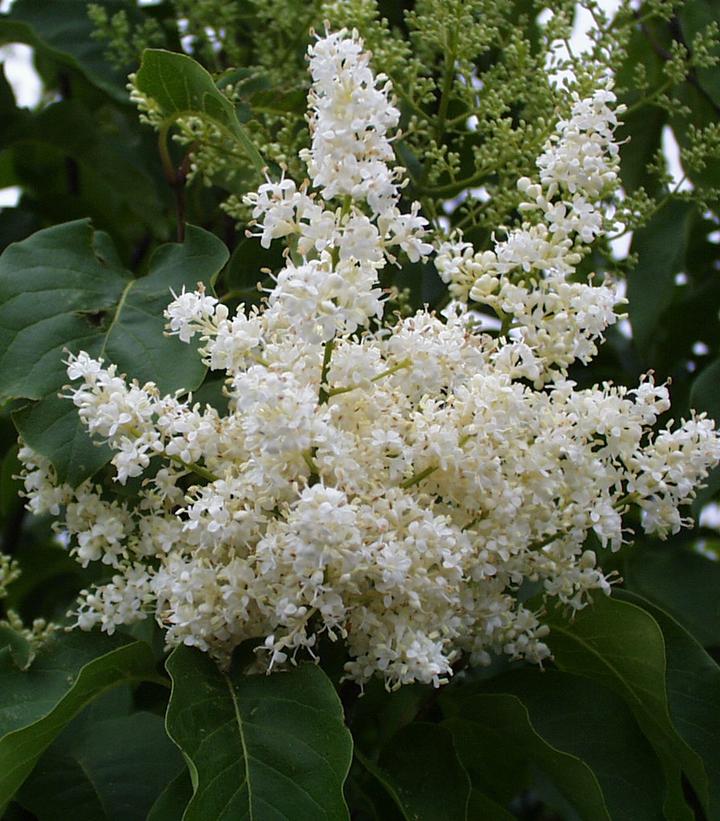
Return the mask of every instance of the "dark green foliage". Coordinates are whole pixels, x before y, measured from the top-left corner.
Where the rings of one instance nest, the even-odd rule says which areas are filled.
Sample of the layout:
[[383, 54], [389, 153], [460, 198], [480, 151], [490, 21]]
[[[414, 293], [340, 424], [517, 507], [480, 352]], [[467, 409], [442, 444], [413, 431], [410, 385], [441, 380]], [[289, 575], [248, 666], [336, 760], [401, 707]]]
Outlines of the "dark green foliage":
[[32, 770], [38, 758], [64, 728], [86, 704], [107, 690], [127, 682], [159, 679], [151, 653], [145, 644], [125, 639], [69, 634], [49, 640], [28, 671], [17, 665], [17, 657], [6, 648], [0, 651], [0, 684], [3, 696], [3, 708], [0, 716], [0, 807], [5, 805]]
[[188, 821], [209, 819], [282, 818], [339, 820], [348, 817], [342, 794], [342, 785], [350, 765], [352, 748], [351, 738], [343, 723], [342, 706], [329, 680], [318, 667], [305, 663], [293, 671], [268, 678], [244, 675], [237, 671], [221, 672], [205, 654], [182, 647], [172, 653], [166, 665], [174, 683], [167, 715], [167, 731], [187, 757], [195, 790], [184, 816]]

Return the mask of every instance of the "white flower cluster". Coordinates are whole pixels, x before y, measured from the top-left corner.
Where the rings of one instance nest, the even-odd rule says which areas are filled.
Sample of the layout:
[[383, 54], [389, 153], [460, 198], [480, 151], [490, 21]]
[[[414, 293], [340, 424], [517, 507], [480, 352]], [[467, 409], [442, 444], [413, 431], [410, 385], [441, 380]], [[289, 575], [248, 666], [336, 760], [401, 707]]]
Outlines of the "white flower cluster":
[[[378, 271], [401, 250], [414, 263], [432, 253], [432, 246], [424, 240], [427, 220], [419, 215], [419, 203], [414, 203], [409, 213], [402, 213], [398, 207], [403, 169], [388, 166], [395, 156], [386, 132], [397, 125], [400, 113], [389, 101], [390, 82], [382, 76], [374, 78], [369, 66], [369, 57], [355, 31], [349, 36], [343, 31], [321, 37], [308, 49], [313, 83], [309, 98], [312, 147], [302, 152], [314, 190], [283, 177], [279, 182], [268, 181], [244, 199], [253, 209], [252, 214], [261, 244], [267, 248], [274, 239], [286, 237], [296, 261], [281, 271], [271, 294], [265, 321], [279, 327], [300, 327], [302, 337], [309, 341], [328, 341], [337, 334], [346, 335], [382, 316], [381, 292], [378, 286]], [[327, 204], [339, 199], [343, 203], [331, 209]]]
[[[321, 38], [311, 49], [313, 146], [306, 160], [323, 202], [343, 201], [332, 211], [290, 180], [263, 184], [252, 200], [262, 243], [284, 236], [292, 253], [262, 309], [234, 313], [204, 290], [179, 294], [166, 310], [169, 330], [185, 342], [197, 339], [207, 367], [225, 372], [229, 409], [225, 414], [126, 380], [83, 352], [70, 358], [71, 397], [91, 432], [111, 445], [117, 482], [139, 485], [135, 497], [87, 482], [75, 489], [58, 484], [48, 463], [23, 447], [26, 492], [31, 510], [61, 513], [80, 562], [103, 561], [115, 569], [112, 581], [84, 594], [76, 622], [85, 629], [98, 624], [107, 632], [152, 614], [166, 630], [167, 643], [198, 646], [224, 663], [239, 643], [254, 638], [268, 670], [301, 652], [322, 653], [321, 638], [346, 642], [346, 676], [360, 683], [380, 674], [391, 688], [409, 682], [444, 683], [461, 655], [484, 664], [495, 651], [539, 662], [549, 655], [540, 614], [523, 604], [517, 590], [526, 582], [576, 609], [586, 605], [589, 590], [609, 591], [609, 583], [586, 544], [591, 533], [614, 551], [629, 537], [622, 518], [630, 505], [640, 506], [644, 529], [663, 536], [684, 524], [678, 511], [720, 457], [720, 444], [712, 422], [701, 416], [653, 436], [652, 426], [669, 405], [667, 389], [646, 378], [635, 390], [606, 384], [583, 391], [544, 363], [592, 356], [591, 337], [613, 318], [612, 303], [587, 298], [549, 269], [524, 299], [501, 293], [523, 241], [540, 248], [541, 232], [514, 235], [488, 259], [465, 247], [453, 251], [457, 271], [482, 266], [472, 290], [482, 296], [484, 276], [505, 283], [487, 291], [535, 330], [513, 340], [476, 333], [461, 310], [442, 318], [428, 311], [385, 325], [377, 274], [396, 244], [411, 258], [428, 253], [422, 217], [399, 212], [400, 169], [387, 169], [393, 155], [385, 132], [397, 122], [387, 83], [378, 89], [357, 35], [341, 32]], [[539, 209], [565, 228], [546, 227], [555, 257], [571, 264], [557, 249], [560, 233], [589, 236], [592, 218], [579, 225], [582, 197], [593, 215], [613, 162], [606, 92], [581, 102], [541, 160], [544, 187], [526, 185]], [[555, 187], [574, 196], [565, 212], [550, 203]]]
[[606, 220], [601, 199], [614, 190], [618, 180], [619, 149], [613, 138], [620, 107], [612, 108], [616, 98], [609, 88], [597, 90], [590, 99], [574, 98], [570, 119], [558, 122], [557, 129], [537, 161], [539, 183], [523, 177], [517, 186], [525, 198], [520, 210], [538, 218], [508, 232], [505, 241], [495, 241], [495, 249], [478, 253], [460, 237], [440, 244], [435, 266], [455, 297], [491, 306], [502, 320], [511, 338], [523, 344], [523, 374], [539, 387], [577, 360], [586, 363], [596, 354], [605, 329], [619, 319], [614, 307], [623, 301], [611, 283], [597, 286], [569, 279], [594, 240], [603, 234]]
[[348, 195], [354, 200], [365, 200], [375, 214], [383, 213], [393, 206], [398, 195], [396, 182], [400, 169], [390, 170], [387, 163], [394, 161], [394, 153], [386, 133], [398, 125], [400, 113], [389, 101], [390, 81], [383, 75], [374, 76], [369, 65], [370, 54], [363, 52], [363, 42], [355, 35], [346, 38], [344, 31], [318, 39], [308, 50], [313, 85], [309, 96], [311, 110], [310, 125], [313, 146], [300, 154], [307, 163], [309, 174], [315, 185], [322, 189], [323, 198], [327, 200]]

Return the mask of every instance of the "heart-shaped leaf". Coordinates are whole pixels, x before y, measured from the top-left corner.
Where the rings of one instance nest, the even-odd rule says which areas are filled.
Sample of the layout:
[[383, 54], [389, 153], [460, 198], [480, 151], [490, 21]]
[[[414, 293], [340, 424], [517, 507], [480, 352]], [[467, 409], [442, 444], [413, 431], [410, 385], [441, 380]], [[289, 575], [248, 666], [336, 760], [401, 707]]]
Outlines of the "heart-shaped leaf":
[[164, 334], [163, 309], [171, 299], [171, 289], [194, 288], [199, 280], [209, 287], [227, 259], [227, 249], [216, 237], [189, 225], [185, 243], [162, 245], [151, 258], [149, 275], [135, 279], [122, 267], [106, 234], [95, 231], [87, 220], [81, 220], [46, 229], [8, 247], [0, 259], [0, 399], [23, 398], [41, 400], [14, 415], [15, 423], [27, 443], [54, 463], [59, 479], [77, 485], [110, 460], [110, 450], [97, 447], [88, 437], [71, 402], [58, 397], [58, 391], [67, 380], [64, 363], [66, 349], [74, 353], [82, 349], [117, 365], [120, 371], [141, 382], [154, 381], [162, 392], [197, 388], [206, 372], [194, 348]]
[[244, 675], [236, 669], [223, 674], [206, 654], [181, 645], [168, 659], [167, 668], [174, 683], [167, 715], [167, 730], [190, 762], [194, 793], [182, 821], [236, 821], [247, 818], [291, 818], [295, 821], [337, 821], [348, 817], [342, 789], [351, 763], [352, 741], [344, 725], [342, 707], [331, 683], [319, 667], [305, 663], [290, 671], [269, 675]]

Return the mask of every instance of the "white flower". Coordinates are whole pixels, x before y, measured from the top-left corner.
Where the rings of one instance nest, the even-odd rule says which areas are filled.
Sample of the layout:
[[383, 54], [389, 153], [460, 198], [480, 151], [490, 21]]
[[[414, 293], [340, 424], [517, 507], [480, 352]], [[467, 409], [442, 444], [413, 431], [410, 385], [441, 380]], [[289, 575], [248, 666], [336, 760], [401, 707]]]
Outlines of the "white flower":
[[389, 101], [391, 83], [383, 76], [374, 77], [369, 65], [369, 55], [362, 50], [362, 42], [354, 30], [348, 38], [346, 30], [318, 38], [308, 49], [313, 85], [310, 94], [312, 147], [300, 155], [307, 161], [310, 178], [326, 200], [350, 195], [354, 200], [365, 200], [376, 214], [393, 205], [398, 195], [393, 174], [385, 164], [395, 158], [387, 133], [398, 125], [400, 113]]
[[260, 234], [250, 234], [260, 237], [262, 247], [269, 248], [273, 240], [303, 231], [300, 223], [304, 219], [311, 223], [315, 221], [322, 210], [302, 191], [298, 191], [294, 181], [284, 177], [276, 183], [269, 179], [254, 192], [246, 195], [244, 199], [249, 204], [254, 205], [252, 215], [261, 229]]
[[585, 545], [590, 534], [614, 551], [631, 535], [622, 518], [630, 504], [640, 508], [643, 528], [662, 537], [689, 522], [680, 511], [720, 459], [720, 437], [703, 415], [653, 435], [652, 428], [669, 406], [667, 389], [646, 378], [634, 390], [607, 384], [581, 390], [566, 377], [570, 364], [591, 360], [606, 328], [618, 320], [614, 286], [575, 281], [576, 265], [605, 225], [601, 198], [614, 183], [617, 163], [611, 91], [577, 101], [538, 161], [540, 181], [520, 180], [525, 222], [481, 253], [457, 236], [439, 246], [435, 266], [454, 294], [495, 308], [507, 332], [495, 337], [476, 332], [472, 310], [455, 304], [441, 316], [423, 310], [384, 326], [378, 273], [399, 249], [415, 262], [430, 253], [417, 203], [403, 215], [389, 132], [398, 123], [386, 80], [374, 79], [359, 37], [342, 32], [321, 38], [310, 49], [312, 149], [304, 156], [322, 200], [344, 200], [324, 209], [310, 191], [286, 178], [265, 182], [249, 200], [262, 246], [285, 237], [291, 253], [261, 308], [234, 313], [203, 290], [177, 295], [166, 311], [169, 330], [187, 342], [199, 334], [204, 364], [226, 374], [227, 413], [126, 381], [115, 369], [83, 353], [69, 359], [70, 395], [87, 430], [110, 445], [118, 481], [144, 477], [135, 498], [86, 482], [76, 489], [60, 483], [50, 463], [24, 445], [20, 450], [28, 507], [58, 516], [79, 562], [100, 561], [116, 569], [112, 581], [82, 594], [76, 624], [111, 631], [151, 614], [165, 630], [167, 644], [196, 646], [226, 665], [240, 642], [256, 639], [259, 662], [269, 671], [301, 655], [322, 653], [320, 635], [347, 643], [346, 675], [361, 684], [377, 674], [392, 688], [413, 682], [444, 684], [463, 653], [474, 664], [488, 664], [494, 652], [539, 663], [549, 656], [542, 616], [518, 603], [517, 590], [524, 581], [540, 582], [546, 594], [575, 609], [585, 607], [593, 590], [608, 594], [610, 583]]
[[613, 132], [617, 124], [616, 109], [611, 108], [617, 99], [610, 89], [599, 89], [588, 99], [579, 99], [576, 94], [570, 120], [559, 122], [554, 137], [537, 161], [542, 185], [548, 190], [548, 196], [553, 197], [557, 191], [565, 190], [571, 194], [582, 192], [597, 200], [617, 180], [618, 172], [619, 150], [613, 139]]
[[358, 327], [366, 326], [370, 317], [382, 315], [381, 291], [377, 286], [377, 271], [372, 265], [358, 264], [354, 259], [342, 260], [333, 268], [331, 256], [325, 251], [318, 260], [310, 260], [298, 266], [290, 264], [278, 274], [276, 286], [268, 299], [270, 321], [278, 327], [293, 326], [297, 328], [300, 336], [310, 342], [323, 342], [333, 338], [337, 334], [353, 333]]
[[[195, 292], [186, 292], [184, 288], [179, 296], [174, 295], [174, 299], [165, 311], [165, 317], [168, 321], [169, 333], [177, 334], [182, 342], [189, 342], [196, 333], [210, 327], [209, 322], [213, 318], [218, 301], [213, 297], [208, 295], [202, 290]], [[82, 374], [74, 376], [69, 374], [71, 379], [79, 378]]]
[[420, 203], [413, 202], [411, 213], [403, 214], [396, 208], [390, 208], [383, 213], [378, 220], [381, 232], [388, 237], [387, 244], [399, 246], [407, 255], [410, 262], [416, 262], [430, 255], [433, 250], [432, 245], [424, 240], [426, 233], [427, 220], [419, 215]]

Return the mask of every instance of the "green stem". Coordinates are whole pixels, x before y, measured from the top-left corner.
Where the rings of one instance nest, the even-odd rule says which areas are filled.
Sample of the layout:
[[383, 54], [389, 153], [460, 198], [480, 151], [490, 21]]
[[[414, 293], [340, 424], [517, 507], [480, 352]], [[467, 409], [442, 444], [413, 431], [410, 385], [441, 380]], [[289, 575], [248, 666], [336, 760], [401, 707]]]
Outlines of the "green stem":
[[436, 466], [431, 466], [418, 473], [414, 474], [409, 478], [400, 484], [401, 489], [407, 489], [419, 483], [433, 473], [438, 470], [439, 466], [435, 465]]
[[488, 175], [488, 170], [483, 168], [477, 171], [470, 177], [454, 182], [438, 186], [432, 186], [418, 189], [424, 193], [434, 196], [443, 195], [474, 186], [485, 180]]
[[[389, 368], [373, 377], [369, 382], [376, 382], [385, 377], [404, 369], [411, 367], [412, 361], [408, 358], [390, 368]], [[361, 385], [354, 385], [350, 386], [327, 389], [328, 398], [355, 390], [361, 387]]]
[[158, 147], [163, 170], [166, 180], [170, 186], [174, 187], [177, 183], [177, 173], [170, 154], [169, 147], [169, 133], [171, 128], [175, 121], [175, 118], [168, 118], [162, 122], [159, 128], [158, 135]]
[[420, 107], [408, 93], [403, 90], [402, 86], [398, 83], [393, 83], [393, 90], [416, 114], [426, 120], [428, 116]]
[[501, 320], [502, 323], [499, 332], [499, 337], [505, 337], [511, 328], [513, 319], [513, 315], [509, 314], [505, 314], [498, 309], [496, 312]]
[[325, 404], [331, 396], [327, 387], [327, 378], [330, 364], [335, 343], [335, 339], [333, 338], [325, 342], [318, 400], [319, 405]]
[[467, 201], [468, 207], [466, 212], [462, 218], [455, 224], [455, 229], [462, 230], [471, 222], [474, 227], [477, 223], [476, 219], [483, 210], [486, 204], [478, 200]]
[[623, 116], [626, 117], [632, 114], [636, 111], [652, 103], [661, 95], [671, 88], [674, 84], [674, 80], [667, 80], [653, 92], [627, 108]]
[[[173, 163], [169, 147], [169, 132], [176, 118], [172, 117], [164, 120], [159, 129], [158, 136], [158, 146], [164, 175], [174, 195], [175, 201], [177, 242], [183, 242], [185, 238], [185, 194], [184, 190], [186, 175], [182, 170], [176, 169]], [[187, 164], [188, 156], [185, 161]]]
[[307, 450], [302, 452], [302, 457], [308, 467], [310, 471], [311, 477], [317, 479], [319, 476], [319, 470], [317, 465], [314, 459], [312, 450]]
[[220, 478], [205, 468], [195, 463], [190, 463], [186, 462], [180, 457], [176, 455], [170, 455], [166, 454], [172, 461], [182, 466], [193, 473], [209, 482], [217, 481]]

